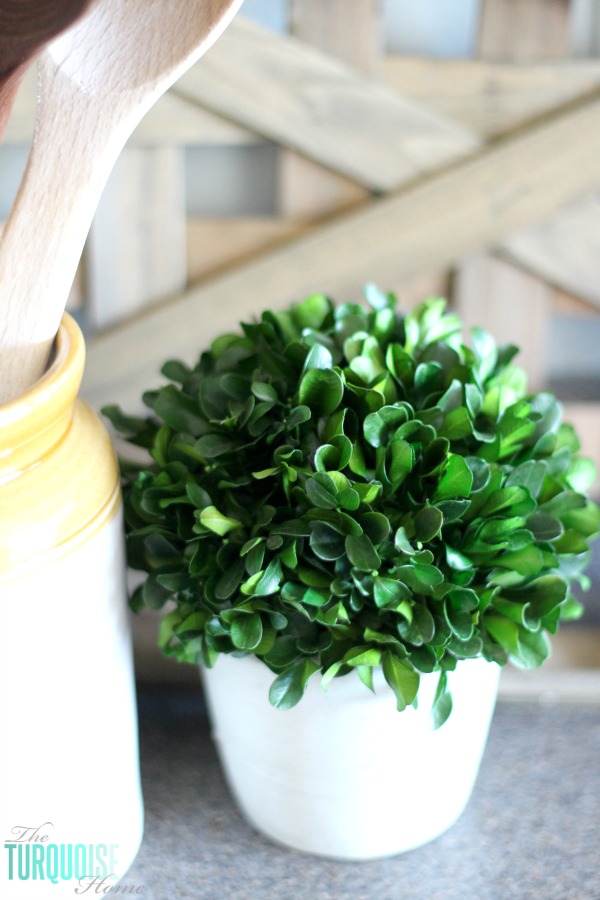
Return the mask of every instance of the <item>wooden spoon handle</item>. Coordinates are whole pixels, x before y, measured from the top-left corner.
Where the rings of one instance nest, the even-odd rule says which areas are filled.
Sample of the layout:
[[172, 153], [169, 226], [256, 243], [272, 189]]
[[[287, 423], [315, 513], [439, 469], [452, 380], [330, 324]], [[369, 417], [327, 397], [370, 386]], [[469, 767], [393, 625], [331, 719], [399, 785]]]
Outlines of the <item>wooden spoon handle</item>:
[[214, 42], [240, 5], [242, 0], [161, 0], [157, 3], [128, 0], [101, 0], [76, 27], [54, 41], [39, 60], [38, 116], [28, 164], [0, 245], [0, 402], [6, 402], [26, 390], [43, 374], [90, 224], [106, 180], [128, 136], [155, 101]]
[[[85, 94], [71, 90], [69, 78], [45, 52], [39, 62], [40, 97], [46, 106], [69, 111], [60, 118], [60, 129], [49, 116], [38, 119], [27, 167], [0, 243], [0, 294], [2, 305], [0, 320], [0, 402], [18, 394], [23, 384], [33, 384], [43, 374], [68, 294], [96, 206], [108, 175], [122, 144], [116, 137], [100, 132], [107, 118], [95, 117], [93, 104], [88, 103]], [[49, 140], [54, 151], [51, 155], [46, 152]]]

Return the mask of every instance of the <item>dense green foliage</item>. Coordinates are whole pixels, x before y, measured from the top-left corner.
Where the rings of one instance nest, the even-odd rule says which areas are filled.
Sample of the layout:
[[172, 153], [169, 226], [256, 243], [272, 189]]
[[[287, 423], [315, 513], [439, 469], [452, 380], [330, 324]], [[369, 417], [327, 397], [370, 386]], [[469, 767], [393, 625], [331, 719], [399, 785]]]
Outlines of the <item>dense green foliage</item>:
[[538, 667], [549, 654], [547, 634], [581, 610], [569, 591], [574, 580], [584, 585], [589, 538], [598, 531], [600, 511], [584, 494], [595, 474], [591, 463], [575, 454], [579, 447], [572, 428], [560, 423], [560, 407], [551, 393], [527, 394], [523, 372], [512, 364], [516, 347], [497, 347], [488, 333], [474, 328], [470, 348], [464, 345], [457, 316], [446, 314], [444, 300], [430, 300], [404, 317], [396, 311], [396, 298], [368, 287], [369, 310], [316, 295], [284, 312], [264, 312], [260, 321], [217, 339], [193, 369], [172, 360], [161, 370], [170, 383], [143, 396], [153, 415], [146, 419], [127, 417], [114, 406], [103, 411], [130, 442], [149, 449], [153, 460], [144, 466], [122, 463], [130, 565], [149, 574], [132, 598], [133, 608], [170, 606], [161, 623], [160, 642], [166, 654], [211, 666], [219, 653], [255, 653], [277, 676], [269, 695], [273, 705], [286, 709], [300, 700], [309, 677], [320, 669], [324, 682], [353, 670], [371, 687], [373, 670], [381, 666], [402, 710], [416, 699], [420, 673], [441, 672], [433, 716], [439, 725], [451, 710], [445, 677], [459, 659], [481, 656], [502, 666], [510, 659], [524, 668]]

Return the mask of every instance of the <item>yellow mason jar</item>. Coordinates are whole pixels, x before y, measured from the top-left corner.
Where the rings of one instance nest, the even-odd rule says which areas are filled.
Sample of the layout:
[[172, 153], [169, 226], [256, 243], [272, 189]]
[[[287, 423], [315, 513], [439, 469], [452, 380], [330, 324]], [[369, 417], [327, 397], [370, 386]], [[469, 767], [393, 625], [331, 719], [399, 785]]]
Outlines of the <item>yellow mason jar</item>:
[[111, 440], [99, 417], [77, 396], [84, 366], [84, 340], [75, 322], [66, 314], [56, 340], [53, 360], [42, 379], [22, 397], [0, 406], [0, 825], [3, 844], [0, 871], [0, 897], [29, 900], [73, 897], [78, 883], [110, 886], [123, 876], [135, 857], [142, 838], [143, 812], [139, 773], [136, 706], [130, 629], [127, 609], [119, 475]]

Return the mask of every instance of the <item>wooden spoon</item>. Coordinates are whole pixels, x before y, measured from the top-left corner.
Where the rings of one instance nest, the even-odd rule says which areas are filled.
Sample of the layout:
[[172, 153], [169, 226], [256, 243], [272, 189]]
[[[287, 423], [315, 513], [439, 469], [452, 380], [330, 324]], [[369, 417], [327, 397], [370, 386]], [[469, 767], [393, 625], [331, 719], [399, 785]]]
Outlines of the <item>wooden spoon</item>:
[[243, 0], [98, 0], [75, 26], [52, 42], [41, 57], [37, 121], [29, 161], [0, 245], [0, 403], [10, 400], [29, 388], [44, 372], [91, 221], [106, 180], [125, 141], [145, 113], [174, 81], [209, 48], [233, 17]]
[[0, 0], [0, 139], [2, 138], [16, 92], [27, 67], [44, 45], [76, 20], [90, 4], [91, 0]]

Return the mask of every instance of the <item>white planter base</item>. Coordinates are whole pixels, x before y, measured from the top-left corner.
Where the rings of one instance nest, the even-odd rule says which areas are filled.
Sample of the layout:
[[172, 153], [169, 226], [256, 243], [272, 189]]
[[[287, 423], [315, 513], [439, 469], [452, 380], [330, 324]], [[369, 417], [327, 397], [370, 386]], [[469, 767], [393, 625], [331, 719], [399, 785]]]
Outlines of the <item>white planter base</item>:
[[439, 836], [457, 820], [468, 802], [479, 768], [496, 699], [499, 668], [482, 660], [463, 661], [448, 678], [455, 703], [451, 717], [441, 729], [433, 731], [428, 720], [438, 675], [422, 676], [419, 708], [397, 713], [394, 695], [382, 678], [375, 679], [376, 695], [369, 692], [354, 674], [335, 679], [324, 693], [318, 675], [313, 676], [299, 705], [285, 712], [272, 708], [267, 693], [275, 676], [255, 657], [239, 658], [220, 656], [214, 669], [202, 671], [216, 744], [227, 781], [244, 816], [260, 831], [277, 842], [307, 853], [338, 859], [367, 860], [411, 850]]

